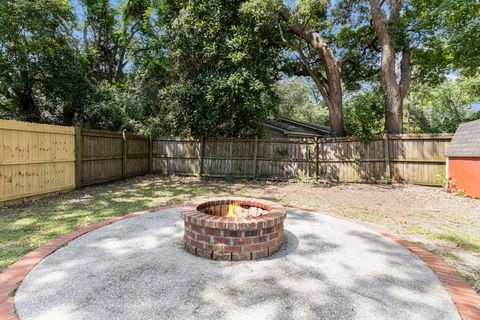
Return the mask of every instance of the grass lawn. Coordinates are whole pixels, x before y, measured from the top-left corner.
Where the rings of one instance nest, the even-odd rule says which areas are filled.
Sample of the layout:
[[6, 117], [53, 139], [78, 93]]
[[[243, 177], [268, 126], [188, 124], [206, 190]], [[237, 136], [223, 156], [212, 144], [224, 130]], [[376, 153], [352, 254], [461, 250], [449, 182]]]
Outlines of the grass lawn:
[[86, 225], [147, 208], [185, 203], [194, 198], [228, 195], [259, 197], [279, 202], [283, 204], [291, 204], [315, 209], [319, 211], [383, 225], [406, 238], [416, 242], [443, 258], [459, 272], [480, 293], [480, 201], [448, 194], [439, 188], [412, 186], [390, 186], [355, 184], [332, 185], [317, 183], [278, 183], [231, 180], [184, 178], [170, 178], [154, 176], [146, 176], [129, 179], [110, 184], [90, 187], [25, 204], [0, 208], [0, 272], [28, 252], [63, 234]]

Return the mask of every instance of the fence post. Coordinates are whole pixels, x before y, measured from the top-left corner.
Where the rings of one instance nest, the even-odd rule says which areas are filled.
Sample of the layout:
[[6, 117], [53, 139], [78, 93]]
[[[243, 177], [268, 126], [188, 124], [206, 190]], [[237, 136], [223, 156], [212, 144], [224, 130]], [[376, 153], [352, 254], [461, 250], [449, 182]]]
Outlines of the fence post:
[[319, 178], [319, 138], [317, 135], [314, 140], [315, 142], [315, 179], [318, 180]]
[[75, 184], [77, 189], [81, 188], [82, 186], [82, 172], [83, 174], [82, 165], [82, 144], [81, 127], [77, 126], [75, 126]]
[[126, 130], [124, 129], [122, 133], [122, 177], [125, 178], [127, 174], [127, 163], [128, 147], [127, 143]]
[[198, 177], [201, 177], [202, 173], [202, 170], [204, 161], [203, 157], [204, 149], [204, 138], [205, 137], [201, 136], [200, 141], [199, 159], [199, 166]]
[[389, 145], [389, 139], [388, 132], [385, 131], [384, 134], [384, 143], [385, 163], [385, 173], [387, 181], [389, 181], [391, 178], [390, 156]]
[[148, 168], [150, 175], [153, 171], [153, 140], [151, 135], [149, 135], [149, 153]]
[[254, 146], [253, 169], [253, 179], [256, 179], [257, 171], [257, 167], [258, 149], [258, 136], [255, 136], [254, 142]]

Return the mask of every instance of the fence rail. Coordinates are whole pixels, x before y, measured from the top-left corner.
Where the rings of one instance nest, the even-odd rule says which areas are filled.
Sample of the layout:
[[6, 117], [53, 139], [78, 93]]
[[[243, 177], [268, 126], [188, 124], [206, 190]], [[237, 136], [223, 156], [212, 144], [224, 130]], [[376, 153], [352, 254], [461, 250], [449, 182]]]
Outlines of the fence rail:
[[15, 121], [0, 120], [0, 203], [46, 193], [61, 191], [153, 172], [165, 174], [188, 175], [211, 177], [273, 178], [277, 179], [304, 178], [330, 179], [342, 182], [378, 182], [393, 181], [429, 185], [441, 185], [445, 169], [445, 150], [453, 135], [448, 134], [434, 135], [385, 135], [377, 137], [368, 143], [352, 138], [268, 139], [226, 138], [222, 139], [198, 138], [154, 137], [96, 130], [28, 123]]
[[76, 157], [77, 174], [76, 183], [78, 187], [94, 184], [112, 181], [132, 176], [145, 174], [150, 171], [149, 157], [151, 144], [149, 137], [129, 134], [95, 130], [89, 129], [83, 129], [76, 127], [77, 152]]
[[207, 139], [153, 138], [153, 171], [165, 174], [194, 175], [222, 177], [276, 178], [280, 179], [313, 177], [348, 182], [377, 182], [394, 181], [430, 185], [441, 185], [445, 169], [445, 148], [453, 136], [449, 134], [436, 135], [424, 134], [422, 135], [386, 135], [377, 137], [368, 143], [353, 138], [297, 139]]
[[0, 120], [0, 202], [6, 201], [65, 190], [75, 189], [75, 156], [74, 151], [75, 145], [74, 140], [75, 136], [74, 128], [70, 127], [37, 124], [14, 121]]

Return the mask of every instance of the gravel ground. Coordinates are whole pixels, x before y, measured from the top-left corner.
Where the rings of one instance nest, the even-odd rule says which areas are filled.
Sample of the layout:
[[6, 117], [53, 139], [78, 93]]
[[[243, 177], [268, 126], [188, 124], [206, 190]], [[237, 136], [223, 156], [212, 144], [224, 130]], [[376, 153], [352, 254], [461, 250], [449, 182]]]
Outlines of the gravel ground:
[[204, 179], [172, 177], [164, 177], [156, 175], [147, 175], [103, 185], [89, 187], [26, 204], [0, 208], [0, 229], [5, 232], [0, 233], [0, 271], [26, 253], [62, 234], [79, 228], [87, 224], [97, 222], [138, 210], [166, 205], [186, 203], [197, 197], [225, 196], [226, 195], [259, 197], [282, 203], [310, 208], [334, 215], [344, 216], [385, 226], [406, 238], [415, 242], [440, 256], [460, 273], [480, 294], [480, 200], [469, 198], [447, 193], [441, 188], [409, 185], [337, 184], [306, 182], [272, 182], [226, 179]]
[[202, 318], [225, 319], [436, 319], [459, 319], [456, 308], [436, 277], [420, 259], [392, 241], [357, 224], [320, 214], [290, 208], [285, 224], [287, 243], [281, 251], [265, 260], [242, 262], [219, 262], [193, 256], [184, 250], [181, 242], [183, 228], [178, 209], [168, 209], [115, 223], [87, 234], [75, 240], [46, 258], [28, 274], [15, 295], [15, 307], [21, 319], [198, 319]]
[[366, 221], [386, 226], [395, 232], [410, 240], [414, 241], [443, 258], [459, 272], [464, 275], [469, 283], [480, 293], [480, 200], [456, 195], [445, 192], [443, 188], [411, 185], [342, 184], [330, 185], [326, 184], [296, 183], [284, 184], [269, 184], [261, 188], [256, 188], [252, 191], [248, 190], [245, 194], [259, 197], [263, 197], [286, 204], [292, 204], [320, 210], [336, 215], [349, 217], [362, 221]]

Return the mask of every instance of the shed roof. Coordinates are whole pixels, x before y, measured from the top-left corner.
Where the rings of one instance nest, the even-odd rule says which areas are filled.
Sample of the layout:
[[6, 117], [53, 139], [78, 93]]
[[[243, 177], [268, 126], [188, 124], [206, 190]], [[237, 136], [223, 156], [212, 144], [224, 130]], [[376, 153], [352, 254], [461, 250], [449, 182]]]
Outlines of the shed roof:
[[260, 123], [265, 126], [281, 131], [285, 134], [295, 136], [320, 136], [329, 135], [331, 131], [331, 128], [327, 126], [313, 124], [301, 122], [283, 118], [277, 118], [273, 119], [268, 119], [261, 122]]
[[468, 122], [460, 125], [447, 149], [446, 156], [451, 157], [480, 157], [480, 119], [475, 121]]

